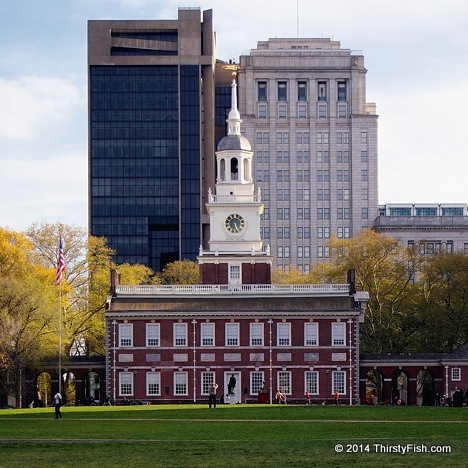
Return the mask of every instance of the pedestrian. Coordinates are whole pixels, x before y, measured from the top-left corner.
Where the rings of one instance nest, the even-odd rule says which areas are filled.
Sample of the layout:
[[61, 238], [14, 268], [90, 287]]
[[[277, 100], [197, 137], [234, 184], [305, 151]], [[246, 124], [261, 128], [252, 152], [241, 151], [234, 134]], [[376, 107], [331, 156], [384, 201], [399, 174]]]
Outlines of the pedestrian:
[[215, 409], [216, 407], [216, 391], [218, 387], [218, 385], [214, 382], [210, 384], [209, 391], [209, 407], [211, 410], [212, 404]]
[[335, 405], [339, 405], [339, 394], [336, 390], [334, 393], [334, 399]]
[[311, 396], [309, 392], [306, 392], [305, 397], [306, 395], [306, 404], [309, 405], [310, 405]]
[[54, 395], [53, 402], [55, 410], [55, 419], [60, 419], [62, 418], [62, 414], [60, 409], [62, 405], [62, 397], [60, 393], [58, 392]]

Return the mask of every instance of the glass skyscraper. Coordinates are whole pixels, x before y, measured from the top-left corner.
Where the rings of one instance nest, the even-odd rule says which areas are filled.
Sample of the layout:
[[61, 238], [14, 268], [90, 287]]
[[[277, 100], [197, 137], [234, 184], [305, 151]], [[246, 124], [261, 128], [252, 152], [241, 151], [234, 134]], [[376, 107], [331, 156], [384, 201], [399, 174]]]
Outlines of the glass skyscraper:
[[159, 272], [167, 262], [185, 259], [194, 260], [203, 241], [203, 224], [208, 225], [204, 195], [214, 183], [214, 119], [205, 119], [205, 115], [214, 115], [214, 76], [215, 54], [211, 11], [203, 11], [203, 22], [199, 9], [179, 9], [178, 21], [90, 21], [88, 27], [89, 117], [89, 218], [90, 235], [107, 237], [108, 245], [115, 250], [114, 262], [142, 263]]

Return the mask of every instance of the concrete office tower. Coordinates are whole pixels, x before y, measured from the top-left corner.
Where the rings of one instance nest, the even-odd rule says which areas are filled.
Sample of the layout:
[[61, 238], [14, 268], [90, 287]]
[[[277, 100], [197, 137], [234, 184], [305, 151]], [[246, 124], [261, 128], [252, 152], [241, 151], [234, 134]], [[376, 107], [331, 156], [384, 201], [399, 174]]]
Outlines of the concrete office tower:
[[89, 227], [91, 235], [107, 237], [110, 247], [117, 251], [113, 261], [145, 264], [158, 272], [168, 262], [181, 259], [195, 260], [202, 242], [203, 225], [209, 222], [205, 207], [208, 186], [214, 186], [215, 89], [214, 85], [215, 45], [211, 10], [201, 13], [199, 9], [180, 8], [177, 20], [137, 21], [88, 21], [89, 118]]
[[326, 244], [332, 235], [342, 238], [353, 237], [363, 229], [371, 227], [378, 214], [377, 153], [377, 118], [375, 105], [366, 103], [366, 71], [362, 54], [341, 48], [340, 43], [329, 39], [298, 39], [271, 39], [257, 43], [257, 48], [240, 57], [238, 74], [239, 92], [239, 110], [243, 117], [243, 128], [255, 151], [254, 176], [256, 186], [261, 188], [265, 210], [261, 225], [263, 244], [271, 244], [271, 252], [279, 269], [288, 270], [292, 265], [307, 273], [315, 263], [328, 261], [329, 250]]

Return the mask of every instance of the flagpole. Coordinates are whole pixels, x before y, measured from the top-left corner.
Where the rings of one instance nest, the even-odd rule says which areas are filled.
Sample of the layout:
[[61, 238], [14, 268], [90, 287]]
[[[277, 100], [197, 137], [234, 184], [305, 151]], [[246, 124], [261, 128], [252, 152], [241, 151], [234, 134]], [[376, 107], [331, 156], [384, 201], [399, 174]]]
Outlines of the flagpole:
[[62, 384], [62, 355], [61, 357], [62, 349], [62, 304], [61, 306], [62, 300], [62, 293], [61, 282], [59, 285], [59, 313], [58, 336], [58, 392], [61, 396], [62, 388], [61, 390]]
[[58, 287], [59, 299], [59, 312], [58, 317], [59, 321], [58, 326], [58, 393], [62, 394], [61, 393], [62, 387], [62, 282], [63, 274], [65, 270], [65, 262], [63, 248], [63, 244], [62, 233], [60, 233], [59, 245], [59, 249], [57, 259], [57, 269], [56, 274], [55, 283]]

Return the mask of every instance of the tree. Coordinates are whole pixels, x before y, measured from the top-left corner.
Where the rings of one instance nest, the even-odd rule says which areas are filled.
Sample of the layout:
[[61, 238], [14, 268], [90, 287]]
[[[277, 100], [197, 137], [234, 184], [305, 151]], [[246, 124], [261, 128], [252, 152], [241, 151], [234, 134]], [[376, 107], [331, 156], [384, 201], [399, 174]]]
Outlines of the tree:
[[421, 301], [418, 308], [421, 319], [421, 330], [419, 342], [420, 347], [440, 352], [453, 352], [468, 342], [468, 256], [461, 252], [456, 253], [442, 253], [428, 258], [422, 267], [422, 275], [421, 282], [422, 288]]
[[34, 258], [32, 243], [23, 235], [0, 228], [0, 383], [0, 387], [3, 394], [13, 394], [16, 398], [16, 404], [21, 406], [22, 385], [24, 384], [24, 370], [32, 367], [54, 350], [57, 354], [57, 338], [58, 318], [56, 297], [54, 289], [51, 283], [52, 273], [50, 269], [46, 269], [32, 262]]
[[160, 280], [158, 276], [155, 276], [152, 270], [148, 267], [144, 265], [140, 264], [131, 265], [127, 263], [116, 265], [116, 268], [120, 275], [120, 280], [121, 284], [130, 285], [153, 284], [159, 284]]
[[368, 230], [362, 232], [359, 236], [349, 239], [332, 238], [329, 243], [331, 262], [327, 265], [322, 265], [311, 274], [323, 281], [341, 283], [346, 282], [347, 270], [355, 268], [356, 289], [369, 292], [370, 299], [365, 311], [365, 320], [361, 328], [361, 352], [403, 352], [419, 329], [418, 324], [408, 320], [408, 311], [413, 309], [412, 296], [415, 287], [412, 280], [419, 267], [420, 260], [416, 250], [402, 248], [397, 239], [383, 236], [373, 231]]
[[177, 261], [169, 263], [165, 266], [160, 276], [163, 284], [199, 284], [199, 267], [197, 262], [186, 260], [182, 261]]
[[76, 353], [90, 355], [104, 353], [104, 318], [105, 304], [109, 290], [113, 250], [108, 247], [104, 238], [99, 238], [88, 235], [85, 229], [61, 224], [35, 223], [27, 230], [26, 234], [33, 244], [33, 250], [36, 262], [50, 269], [54, 272], [57, 266], [57, 251], [60, 235], [64, 242], [64, 252], [66, 268], [62, 288], [63, 321], [62, 326], [62, 338], [64, 349], [64, 356]]

